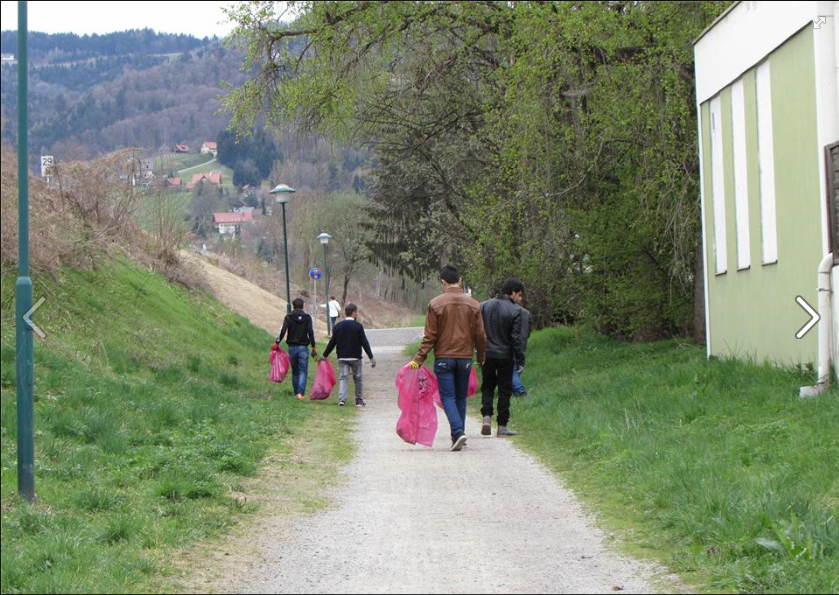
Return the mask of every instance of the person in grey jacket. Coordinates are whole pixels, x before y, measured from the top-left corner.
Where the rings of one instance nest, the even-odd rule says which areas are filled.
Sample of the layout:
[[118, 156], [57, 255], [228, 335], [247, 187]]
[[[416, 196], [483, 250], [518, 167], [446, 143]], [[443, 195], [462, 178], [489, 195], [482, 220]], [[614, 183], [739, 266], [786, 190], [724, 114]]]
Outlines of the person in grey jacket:
[[[530, 323], [530, 312], [522, 305], [523, 299], [521, 298], [517, 301], [522, 311], [522, 325], [523, 347], [526, 353], [527, 343], [529, 338], [531, 326]], [[517, 362], [514, 361], [512, 381], [513, 397], [527, 397], [527, 391], [522, 382], [518, 370]]]
[[524, 369], [525, 359], [522, 323], [522, 310], [516, 302], [522, 298], [524, 290], [523, 284], [518, 279], [510, 278], [504, 284], [501, 292], [494, 298], [483, 303], [481, 307], [484, 325], [487, 338], [486, 358], [483, 366], [482, 399], [482, 408], [483, 422], [481, 434], [490, 436], [495, 392], [498, 388], [497, 436], [512, 436], [516, 434], [507, 427], [510, 416], [510, 399], [512, 392], [512, 378], [514, 361], [519, 373]]

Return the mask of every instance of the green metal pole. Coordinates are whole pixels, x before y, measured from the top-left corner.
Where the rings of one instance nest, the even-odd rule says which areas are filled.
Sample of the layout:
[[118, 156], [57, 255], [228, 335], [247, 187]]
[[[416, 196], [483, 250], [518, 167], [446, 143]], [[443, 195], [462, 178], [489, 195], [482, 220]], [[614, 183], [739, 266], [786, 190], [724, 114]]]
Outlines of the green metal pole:
[[286, 204], [282, 202], [283, 222], [284, 244], [285, 267], [287, 294], [287, 312], [290, 313], [292, 308], [291, 307], [290, 277], [289, 268], [288, 247], [286, 221]]
[[328, 336], [331, 336], [332, 330], [331, 312], [329, 302], [330, 302], [329, 277], [327, 254], [328, 250], [328, 246], [325, 242], [323, 245], [324, 249], [324, 264], [325, 286], [325, 300], [327, 305], [326, 309], [327, 317], [327, 324]]
[[33, 400], [34, 370], [33, 355], [33, 329], [24, 321], [24, 317], [31, 308], [33, 293], [31, 280], [29, 276], [29, 200], [28, 177], [28, 85], [27, 24], [27, 1], [18, 1], [18, 116], [19, 249], [19, 275], [15, 284], [16, 307], [16, 385], [17, 405], [18, 489], [20, 496], [31, 502], [35, 502], [34, 463], [34, 423]]

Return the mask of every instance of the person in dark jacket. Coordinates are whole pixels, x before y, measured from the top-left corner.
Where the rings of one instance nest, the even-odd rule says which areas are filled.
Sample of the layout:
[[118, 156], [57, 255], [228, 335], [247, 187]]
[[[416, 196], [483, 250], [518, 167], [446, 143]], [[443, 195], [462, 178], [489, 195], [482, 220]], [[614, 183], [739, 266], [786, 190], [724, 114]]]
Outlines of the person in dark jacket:
[[[523, 305], [523, 299], [519, 298], [518, 303], [522, 311], [522, 325], [523, 349], [526, 354], [527, 344], [530, 333], [530, 313]], [[519, 374], [517, 362], [514, 361], [512, 381], [513, 397], [527, 397], [527, 391], [522, 382]]]
[[308, 346], [311, 345], [311, 354], [313, 358], [317, 357], [316, 344], [314, 334], [312, 317], [303, 310], [304, 302], [303, 298], [295, 298], [292, 303], [294, 309], [285, 316], [281, 330], [276, 340], [278, 344], [286, 337], [292, 370], [292, 386], [298, 399], [303, 399], [306, 391], [308, 367]]
[[363, 325], [357, 322], [358, 308], [354, 303], [346, 304], [345, 311], [346, 318], [334, 326], [332, 336], [321, 359], [328, 358], [333, 349], [337, 347], [337, 355], [340, 366], [339, 406], [345, 406], [348, 387], [348, 377], [352, 370], [355, 388], [355, 405], [361, 407], [366, 406], [362, 391], [362, 348], [370, 359], [371, 367], [375, 368], [376, 362], [369, 344]]
[[512, 378], [514, 362], [520, 374], [524, 369], [525, 359], [522, 323], [522, 310], [516, 302], [522, 298], [524, 290], [523, 284], [519, 280], [512, 278], [505, 282], [500, 293], [494, 298], [485, 302], [481, 306], [485, 331], [487, 338], [486, 359], [483, 366], [482, 399], [482, 409], [483, 421], [481, 435], [490, 435], [495, 392], [498, 388], [497, 437], [512, 436], [516, 434], [507, 427], [510, 415], [510, 399], [512, 392]]

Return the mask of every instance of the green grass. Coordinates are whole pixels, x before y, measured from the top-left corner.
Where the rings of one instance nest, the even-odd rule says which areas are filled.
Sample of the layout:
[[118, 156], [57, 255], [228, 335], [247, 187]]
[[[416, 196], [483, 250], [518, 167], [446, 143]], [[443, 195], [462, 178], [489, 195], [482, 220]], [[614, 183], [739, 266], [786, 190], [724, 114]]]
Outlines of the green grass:
[[203, 173], [209, 173], [213, 171], [219, 171], [222, 175], [222, 186], [233, 188], [233, 169], [222, 164], [217, 160], [213, 162], [199, 167], [197, 167], [178, 175], [182, 178], [182, 182], [185, 184], [191, 183], [194, 174]]
[[[226, 531], [251, 507], [244, 507], [230, 494], [254, 479], [265, 453], [282, 446], [306, 421], [335, 412], [293, 400], [289, 380], [278, 386], [267, 381], [270, 336], [202, 293], [171, 286], [159, 276], [125, 262], [115, 262], [96, 272], [62, 271], [59, 280], [35, 279], [35, 295], [48, 298], [35, 317], [48, 336], [35, 347], [36, 505], [28, 505], [17, 498], [13, 293], [14, 279], [2, 278], [2, 592], [141, 592], [166, 589], [178, 551]], [[342, 441], [346, 434], [323, 437]], [[310, 461], [316, 476], [317, 461]]]
[[[196, 153], [179, 154], [175, 153], [164, 155], [155, 158], [153, 166], [156, 175], [167, 175], [173, 171], [175, 172], [209, 162], [212, 158], [212, 155]], [[186, 172], [185, 176], [193, 172]]]
[[[521, 433], [514, 440], [560, 474], [608, 527], [622, 534], [628, 551], [657, 559], [703, 590], [776, 593], [839, 593], [839, 395], [835, 390], [816, 400], [801, 401], [797, 395], [799, 386], [812, 383], [815, 374], [735, 361], [706, 360], [704, 349], [674, 341], [645, 344], [616, 343], [595, 334], [571, 329], [551, 329], [534, 334], [529, 343], [527, 366], [522, 379], [530, 395], [512, 401], [511, 427]], [[480, 407], [479, 397], [469, 402], [474, 413]]]

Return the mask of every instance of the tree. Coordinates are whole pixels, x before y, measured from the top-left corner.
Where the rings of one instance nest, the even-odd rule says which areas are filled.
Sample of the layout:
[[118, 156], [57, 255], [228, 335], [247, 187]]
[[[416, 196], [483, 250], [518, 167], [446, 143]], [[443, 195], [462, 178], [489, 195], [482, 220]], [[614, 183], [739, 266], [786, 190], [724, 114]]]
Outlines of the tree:
[[698, 213], [696, 134], [691, 40], [727, 6], [728, 2], [554, 2], [532, 3], [478, 2], [293, 2], [301, 15], [293, 24], [278, 24], [275, 3], [255, 2], [231, 10], [238, 37], [246, 46], [251, 79], [228, 95], [226, 103], [238, 125], [248, 127], [263, 112], [274, 125], [292, 121], [307, 129], [363, 143], [377, 154], [367, 240], [376, 261], [420, 279], [443, 261], [461, 264], [468, 282], [482, 293], [490, 293], [508, 274], [523, 278], [536, 325], [567, 318], [584, 321], [612, 335], [643, 340], [688, 331], [691, 319]]

